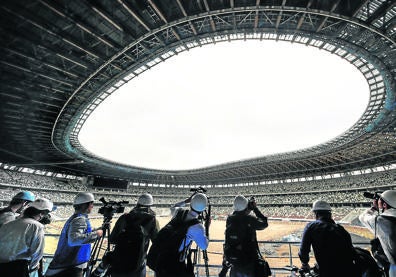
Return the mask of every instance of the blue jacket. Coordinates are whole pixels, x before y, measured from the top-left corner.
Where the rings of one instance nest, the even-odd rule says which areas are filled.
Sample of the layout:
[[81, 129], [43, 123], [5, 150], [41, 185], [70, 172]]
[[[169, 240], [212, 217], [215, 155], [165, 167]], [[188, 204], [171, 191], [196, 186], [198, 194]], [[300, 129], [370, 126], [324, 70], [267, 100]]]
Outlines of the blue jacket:
[[49, 266], [50, 269], [59, 269], [77, 266], [85, 263], [89, 261], [91, 252], [91, 247], [90, 243], [96, 240], [97, 236], [96, 232], [92, 232], [91, 224], [86, 214], [73, 214], [66, 222], [62, 230], [54, 257]]

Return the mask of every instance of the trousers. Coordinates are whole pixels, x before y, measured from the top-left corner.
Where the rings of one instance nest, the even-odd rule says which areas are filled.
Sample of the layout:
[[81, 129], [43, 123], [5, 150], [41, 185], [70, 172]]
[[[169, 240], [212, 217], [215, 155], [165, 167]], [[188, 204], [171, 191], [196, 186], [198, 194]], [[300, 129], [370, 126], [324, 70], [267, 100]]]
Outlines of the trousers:
[[27, 260], [17, 260], [12, 262], [4, 263], [0, 263], [0, 275], [6, 277], [29, 277], [29, 261]]

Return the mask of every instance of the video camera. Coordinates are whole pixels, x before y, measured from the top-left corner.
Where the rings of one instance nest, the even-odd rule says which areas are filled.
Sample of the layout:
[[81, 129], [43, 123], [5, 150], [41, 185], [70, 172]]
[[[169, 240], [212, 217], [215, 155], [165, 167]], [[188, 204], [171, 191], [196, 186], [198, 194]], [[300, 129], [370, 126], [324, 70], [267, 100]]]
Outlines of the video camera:
[[51, 223], [51, 216], [48, 212], [48, 214], [44, 215], [39, 221], [41, 224], [46, 225]]
[[369, 199], [376, 200], [378, 201], [380, 197], [380, 194], [383, 192], [381, 191], [377, 191], [373, 193], [371, 193], [367, 191], [366, 190], [363, 194], [364, 197]]
[[103, 196], [98, 200], [101, 201], [103, 204], [103, 206], [99, 208], [98, 212], [106, 217], [111, 218], [114, 214], [115, 213], [123, 213], [125, 209], [125, 205], [129, 203], [129, 201], [118, 201], [120, 202], [112, 201], [106, 201]]

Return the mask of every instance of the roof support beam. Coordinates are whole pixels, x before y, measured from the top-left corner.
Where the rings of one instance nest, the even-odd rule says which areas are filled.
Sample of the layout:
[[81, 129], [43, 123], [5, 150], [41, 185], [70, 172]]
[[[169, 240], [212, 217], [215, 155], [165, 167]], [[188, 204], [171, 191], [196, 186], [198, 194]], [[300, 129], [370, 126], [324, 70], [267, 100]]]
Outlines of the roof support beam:
[[[279, 26], [282, 16], [283, 11], [282, 10], [278, 12], [280, 13], [278, 14], [275, 26], [276, 31], [277, 30]], [[286, 3], [286, 0], [283, 0], [282, 3], [282, 8], [284, 8]]]
[[6, 48], [0, 46], [0, 48], [4, 50], [14, 54], [22, 57], [28, 60], [38, 62], [46, 66], [61, 72], [66, 75], [70, 76], [74, 78], [78, 78], [79, 76], [70, 72], [70, 71], [62, 69], [57, 66], [46, 62], [41, 60], [39, 60], [28, 55], [27, 55], [15, 50]]
[[[216, 30], [216, 26], [212, 16], [209, 16], [209, 18], [212, 30], [214, 33]], [[207, 12], [210, 12], [210, 8], [208, 4], [207, 0], [203, 0], [205, 8]]]
[[127, 3], [123, 0], [117, 0], [120, 5], [138, 22], [139, 23], [148, 31], [151, 31], [150, 27], [139, 17]]
[[383, 2], [381, 6], [372, 14], [370, 15], [366, 21], [367, 24], [371, 24], [377, 20], [385, 15], [385, 14], [396, 6], [396, 2], [391, 0], [386, 0], [388, 1]]
[[[167, 24], [169, 23], [161, 11], [155, 3], [151, 0], [147, 0], [148, 2], [158, 15], [161, 19], [161, 20]], [[179, 34], [175, 31], [173, 27], [170, 27], [170, 29], [176, 38], [176, 39], [180, 41], [181, 39]]]
[[98, 7], [92, 5], [91, 7], [93, 11], [110, 24], [119, 31], [123, 32], [124, 31], [122, 27], [111, 19], [111, 16], [107, 14], [108, 13], [104, 11]]
[[55, 7], [56, 3], [52, 0], [49, 4], [47, 0], [39, 0], [40, 3], [46, 7], [62, 17], [63, 18], [71, 22], [76, 26], [87, 33], [94, 37], [98, 40], [110, 47], [113, 48], [117, 48], [114, 44], [98, 35], [97, 35], [93, 29], [75, 18], [73, 15], [69, 14], [67, 15], [60, 10], [60, 7]]
[[[303, 13], [303, 14], [300, 18], [297, 24], [296, 30], [299, 30], [304, 21], [306, 14], [307, 13]], [[312, 4], [313, 0], [310, 0], [307, 4], [306, 9], [309, 9]]]
[[45, 78], [62, 84], [71, 87], [75, 86], [74, 85], [70, 83], [66, 82], [62, 80], [59, 80], [55, 78], [44, 74], [31, 71], [31, 70], [18, 65], [16, 65], [6, 61], [0, 60], [0, 63], [2, 63], [9, 66], [23, 71], [31, 74], [34, 75], [40, 76]]
[[[182, 12], [183, 16], [187, 17], [188, 15], [183, 6], [180, 0], [176, 0], [177, 3], [179, 7]], [[194, 35], [197, 35], [197, 32], [195, 27], [191, 21], [190, 19], [188, 22], [192, 31], [193, 31]]]
[[[91, 56], [95, 59], [100, 60], [99, 56], [91, 51], [86, 49], [81, 45], [79, 45], [79, 42], [74, 41], [70, 38], [66, 38], [66, 34], [58, 33], [56, 33], [50, 30], [41, 24], [37, 22], [37, 18], [34, 20], [30, 18], [34, 17], [34, 16], [30, 14], [28, 19], [26, 12], [24, 16], [11, 10], [5, 7], [1, 7], [8, 12], [38, 28], [43, 31], [76, 48]], [[24, 8], [20, 8], [21, 10]]]
[[[255, 11], [255, 15], [254, 28], [256, 29], [258, 28], [259, 16], [259, 11], [257, 10]], [[256, 7], [259, 7], [260, 3], [260, 0], [256, 0]]]
[[356, 7], [354, 11], [352, 11], [352, 17], [355, 17], [362, 8], [368, 4], [371, 0], [364, 0], [362, 1], [361, 1], [357, 7]]
[[[325, 24], [327, 20], [329, 17], [327, 16], [322, 19], [322, 20], [319, 24], [316, 30], [316, 32], [320, 32]], [[339, 0], [335, 2], [332, 6], [330, 10], [330, 13], [334, 12], [334, 11], [337, 7], [339, 4], [341, 0]]]

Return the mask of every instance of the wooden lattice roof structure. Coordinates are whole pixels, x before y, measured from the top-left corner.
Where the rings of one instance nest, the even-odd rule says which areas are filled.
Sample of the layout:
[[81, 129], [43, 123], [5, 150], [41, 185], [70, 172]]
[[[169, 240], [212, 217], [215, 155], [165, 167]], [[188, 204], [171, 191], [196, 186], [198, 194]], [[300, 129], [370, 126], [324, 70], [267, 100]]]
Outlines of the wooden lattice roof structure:
[[[125, 179], [137, 182], [193, 185], [238, 183], [328, 174], [389, 165], [396, 162], [395, 118], [396, 34], [396, 0], [168, 0], [3, 0], [0, 4], [0, 162], [55, 172], [85, 176], [90, 175]], [[97, 156], [83, 148], [78, 140], [79, 131], [92, 111], [113, 92], [125, 83], [180, 52], [211, 43], [245, 39], [289, 41], [319, 48], [339, 56], [356, 67], [367, 80], [370, 90], [369, 103], [365, 112], [355, 125], [338, 137], [324, 144], [294, 152], [273, 155], [190, 170], [168, 171], [136, 167], [112, 162]]]

